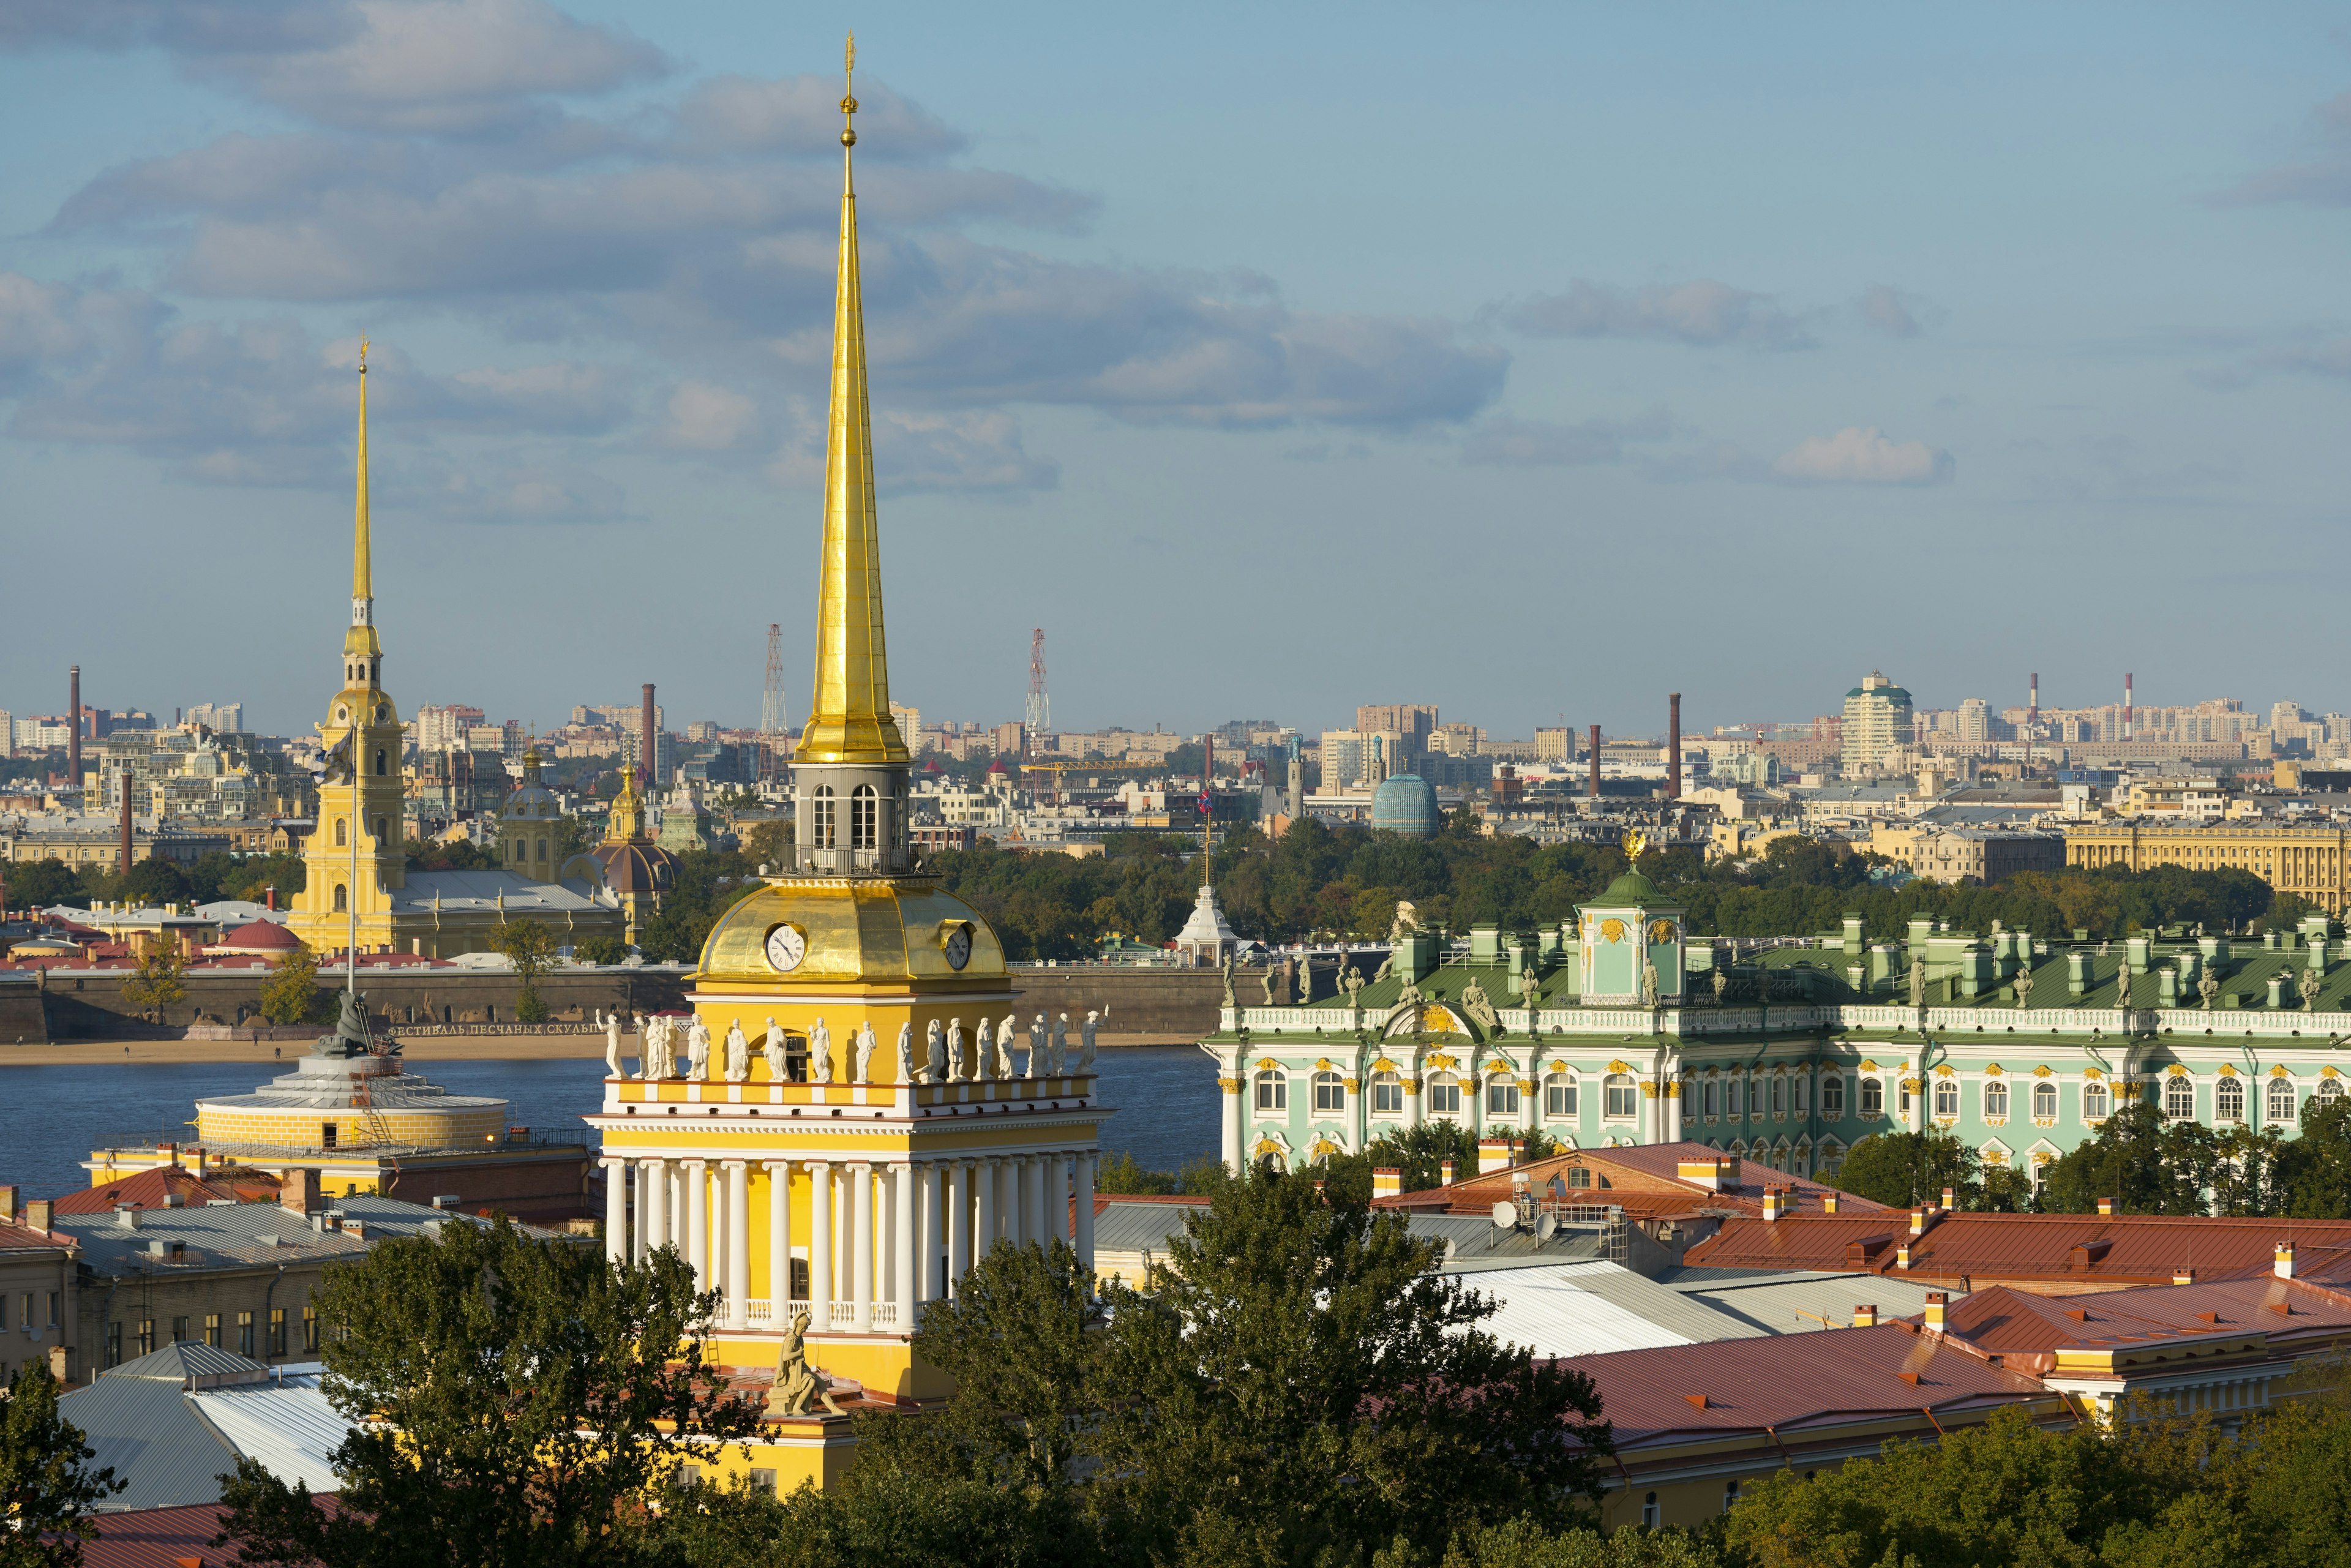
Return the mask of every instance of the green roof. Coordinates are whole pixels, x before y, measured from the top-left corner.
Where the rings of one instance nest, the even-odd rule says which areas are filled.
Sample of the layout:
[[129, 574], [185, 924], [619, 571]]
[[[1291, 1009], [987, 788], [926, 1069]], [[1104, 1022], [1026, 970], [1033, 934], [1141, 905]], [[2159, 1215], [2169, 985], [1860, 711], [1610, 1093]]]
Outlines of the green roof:
[[1664, 892], [1637, 870], [1629, 870], [1614, 881], [1595, 903], [1599, 904], [1653, 904], [1663, 903], [1666, 899]]

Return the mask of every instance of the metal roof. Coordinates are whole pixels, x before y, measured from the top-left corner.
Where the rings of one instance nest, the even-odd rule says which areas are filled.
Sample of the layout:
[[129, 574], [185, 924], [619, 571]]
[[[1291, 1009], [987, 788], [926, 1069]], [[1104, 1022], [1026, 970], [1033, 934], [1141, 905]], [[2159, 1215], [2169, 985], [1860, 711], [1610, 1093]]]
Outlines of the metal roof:
[[1680, 1268], [1670, 1270], [1659, 1278], [1660, 1286], [1772, 1334], [1792, 1333], [1850, 1326], [1856, 1305], [1876, 1306], [1880, 1321], [1922, 1313], [1929, 1284], [1884, 1276], [1864, 1279], [1839, 1272], [1780, 1272]]
[[[57, 1216], [53, 1225], [79, 1246], [83, 1263], [101, 1276], [274, 1265], [361, 1256], [372, 1239], [434, 1233], [444, 1224], [488, 1224], [486, 1219], [371, 1196], [357, 1195], [333, 1199], [327, 1212], [360, 1224], [360, 1237], [340, 1229], [313, 1230], [308, 1218], [268, 1201], [139, 1210], [137, 1228], [122, 1226], [113, 1213]], [[559, 1232], [524, 1225], [525, 1232], [541, 1239], [554, 1239]], [[176, 1260], [168, 1250], [174, 1241], [184, 1249]], [[165, 1245], [162, 1257], [150, 1250], [157, 1241]]]
[[209, 1425], [240, 1452], [289, 1485], [300, 1480], [314, 1493], [340, 1491], [340, 1481], [330, 1459], [354, 1426], [332, 1407], [321, 1391], [321, 1377], [314, 1363], [298, 1369], [287, 1366], [280, 1380], [195, 1392], [188, 1396]]
[[[257, 1361], [209, 1346], [183, 1341], [111, 1370], [89, 1385], [61, 1396], [60, 1412], [84, 1432], [96, 1467], [111, 1468], [127, 1487], [99, 1506], [105, 1511], [174, 1507], [217, 1501], [221, 1476], [231, 1471], [238, 1456], [250, 1458], [289, 1484], [299, 1479], [317, 1490], [340, 1490], [325, 1457], [350, 1427], [325, 1401], [313, 1364], [276, 1380]], [[201, 1382], [216, 1376], [254, 1380], [189, 1392], [183, 1375]]]

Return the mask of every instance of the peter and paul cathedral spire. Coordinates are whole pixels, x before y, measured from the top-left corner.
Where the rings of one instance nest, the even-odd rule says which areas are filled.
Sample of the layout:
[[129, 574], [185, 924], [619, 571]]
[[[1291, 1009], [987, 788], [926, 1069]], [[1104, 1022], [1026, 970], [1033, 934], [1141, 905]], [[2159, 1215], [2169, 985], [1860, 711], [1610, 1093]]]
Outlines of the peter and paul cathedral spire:
[[345, 682], [348, 686], [373, 688], [380, 681], [381, 650], [374, 624], [370, 528], [366, 385], [368, 340], [361, 339], [359, 369], [359, 412], [356, 472], [351, 617], [345, 643]]

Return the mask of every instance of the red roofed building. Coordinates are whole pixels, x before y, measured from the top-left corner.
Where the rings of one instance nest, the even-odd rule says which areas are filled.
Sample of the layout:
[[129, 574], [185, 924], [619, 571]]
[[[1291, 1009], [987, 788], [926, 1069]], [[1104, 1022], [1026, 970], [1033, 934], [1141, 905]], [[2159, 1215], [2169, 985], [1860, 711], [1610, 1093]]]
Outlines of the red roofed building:
[[[82, 1561], [86, 1568], [222, 1568], [239, 1561], [236, 1548], [215, 1548], [210, 1543], [220, 1533], [226, 1510], [221, 1503], [108, 1512], [99, 1518], [99, 1538], [83, 1545]], [[339, 1499], [327, 1494], [316, 1500], [330, 1515], [339, 1505]]]
[[1697, 1526], [1726, 1511], [1741, 1490], [1784, 1469], [1805, 1473], [1876, 1455], [1888, 1439], [1933, 1441], [1957, 1427], [1982, 1423], [2004, 1406], [2020, 1406], [2038, 1426], [2070, 1427], [2077, 1419], [2065, 1399], [2033, 1377], [1904, 1322], [1781, 1338], [1738, 1339], [1581, 1357], [1559, 1363], [1593, 1379], [1615, 1440], [1600, 1511], [1603, 1530], [1635, 1524]]
[[68, 1194], [55, 1201], [54, 1211], [58, 1214], [105, 1214], [121, 1206], [148, 1208], [198, 1207], [215, 1201], [277, 1203], [282, 1187], [277, 1176], [262, 1171], [233, 1167], [212, 1170], [201, 1176], [178, 1165], [155, 1166]]
[[2012, 1215], [1928, 1209], [1862, 1215], [1800, 1213], [1775, 1220], [1736, 1218], [1684, 1255], [1686, 1264], [1704, 1268], [1841, 1271], [1900, 1277], [1966, 1292], [1998, 1283], [2045, 1294], [2072, 1294], [2173, 1283], [2185, 1275], [2202, 1281], [2269, 1275], [2276, 1246], [2291, 1240], [2298, 1249], [2300, 1278], [2324, 1283], [2351, 1286], [2351, 1222], [2127, 1215]]
[[243, 956], [280, 959], [289, 954], [300, 951], [304, 944], [282, 925], [265, 920], [256, 920], [222, 936], [218, 941], [204, 947], [206, 956]]
[[1532, 1201], [1540, 1207], [1622, 1207], [1625, 1220], [1670, 1255], [1659, 1264], [1679, 1263], [1682, 1252], [1731, 1221], [1799, 1213], [1877, 1216], [1876, 1228], [1885, 1228], [1884, 1207], [1819, 1182], [1747, 1163], [1698, 1143], [1581, 1148], [1526, 1165], [1490, 1169], [1438, 1187], [1410, 1193], [1384, 1192], [1375, 1174], [1375, 1205], [1427, 1213], [1490, 1214], [1498, 1202]]

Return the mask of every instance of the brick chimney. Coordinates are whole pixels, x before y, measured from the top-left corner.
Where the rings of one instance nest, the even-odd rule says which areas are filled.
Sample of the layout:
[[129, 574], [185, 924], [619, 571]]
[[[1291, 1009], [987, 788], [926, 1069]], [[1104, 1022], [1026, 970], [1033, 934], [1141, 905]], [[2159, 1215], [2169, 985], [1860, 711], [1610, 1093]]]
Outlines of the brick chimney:
[[298, 1168], [285, 1172], [281, 1177], [279, 1202], [281, 1207], [292, 1213], [307, 1214], [312, 1206], [314, 1175], [309, 1170]]
[[17, 1185], [0, 1186], [0, 1223], [16, 1223], [21, 1190]]
[[1782, 1192], [1776, 1187], [1767, 1187], [1763, 1193], [1761, 1218], [1766, 1222], [1776, 1222], [1783, 1212]]
[[1479, 1170], [1480, 1175], [1509, 1168], [1514, 1164], [1512, 1140], [1507, 1137], [1480, 1139], [1479, 1145]]
[[[24, 1224], [29, 1228], [45, 1232], [50, 1230], [53, 1215], [53, 1201], [46, 1199], [35, 1199], [26, 1205]], [[2291, 1248], [2282, 1254], [2286, 1260], [2283, 1268], [2290, 1277], [2291, 1262]]]
[[1875, 1304], [1857, 1304], [1853, 1311], [1853, 1327], [1861, 1328], [1876, 1326], [1877, 1308]]
[[1896, 1250], [1896, 1266], [1898, 1270], [1907, 1270], [1911, 1267], [1911, 1245], [1907, 1241], [1900, 1244]]
[[1823, 1209], [1824, 1213], [1834, 1215], [1839, 1212], [1841, 1194], [1833, 1189], [1823, 1193]]
[[1401, 1192], [1401, 1180], [1402, 1173], [1400, 1167], [1375, 1167], [1373, 1173], [1373, 1195], [1374, 1198], [1400, 1196]]
[[1455, 1162], [1449, 1157], [1440, 1162], [1440, 1185], [1446, 1186], [1453, 1186], [1455, 1179]]
[[2193, 1285], [2196, 1281], [2196, 1271], [2191, 1268], [2184, 1268], [2174, 1271], [2172, 1281], [2173, 1285]]
[[1909, 1211], [1909, 1220], [1908, 1232], [1913, 1237], [1922, 1236], [1926, 1231], [1928, 1224], [1928, 1211], [1923, 1208], [1914, 1208]]
[[1956, 1193], [1954, 1187], [1947, 1186], [1942, 1189], [1942, 1200], [1941, 1207], [1947, 1211], [1954, 1211], [1956, 1207]]
[[2101, 1217], [2112, 1217], [2115, 1212], [2114, 1200], [2110, 1197], [2102, 1197], [2097, 1200], [2098, 1205], [2097, 1211]]
[[[2294, 1279], [2295, 1262], [2295, 1248], [2290, 1240], [2278, 1243], [2274, 1253], [2273, 1272], [2276, 1278], [2290, 1280]], [[33, 1207], [37, 1209], [46, 1208], [46, 1205], [37, 1204]]]
[[1948, 1294], [1942, 1291], [1931, 1291], [1927, 1293], [1925, 1301], [1924, 1326], [1927, 1332], [1939, 1334], [1947, 1331]]

